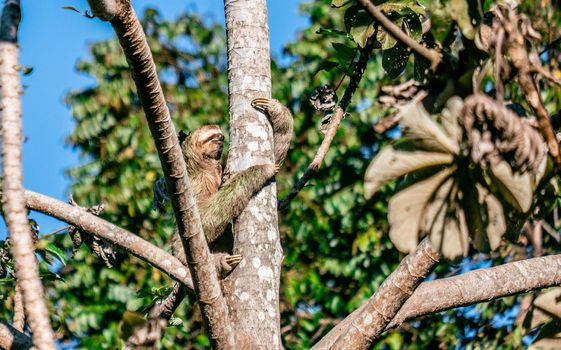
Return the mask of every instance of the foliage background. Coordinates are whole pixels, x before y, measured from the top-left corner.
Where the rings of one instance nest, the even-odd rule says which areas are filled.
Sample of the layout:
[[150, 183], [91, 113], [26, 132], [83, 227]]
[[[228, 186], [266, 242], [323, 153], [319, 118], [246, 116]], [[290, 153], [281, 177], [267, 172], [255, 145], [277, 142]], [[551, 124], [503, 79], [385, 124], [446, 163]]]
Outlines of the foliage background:
[[[399, 49], [381, 39], [381, 49], [372, 55], [360, 88], [353, 98], [350, 118], [345, 119], [319, 173], [280, 216], [280, 224], [285, 255], [281, 296], [283, 342], [290, 349], [308, 348], [371, 294], [391, 272], [402, 258], [387, 238], [386, 203], [395, 186], [388, 186], [371, 200], [364, 200], [362, 184], [363, 174], [373, 155], [385, 144], [393, 141], [399, 129], [378, 136], [372, 129], [374, 122], [388, 112], [375, 103], [381, 86], [420, 77], [414, 57], [388, 64], [388, 57], [396, 57]], [[90, 78], [93, 84], [72, 91], [66, 98], [76, 125], [66, 142], [80, 153], [80, 165], [67, 169], [72, 183], [70, 191], [81, 205], [107, 204], [103, 217], [138, 234], [159, 246], [164, 246], [172, 231], [172, 213], [159, 216], [151, 207], [153, 182], [160, 176], [159, 161], [149, 136], [124, 58], [117, 43], [111, 40], [92, 44], [89, 56], [76, 64], [77, 71]], [[125, 310], [143, 310], [172, 284], [168, 277], [135, 258], [122, 253], [122, 264], [110, 270], [84, 246], [70, 259], [71, 243], [66, 234], [48, 237], [62, 250], [47, 255], [63, 255], [68, 265], [53, 262], [49, 271], [46, 261], [42, 265], [52, 309], [55, 328], [64, 346], [87, 349], [120, 347], [119, 324]], [[227, 131], [227, 91], [224, 28], [191, 11], [171, 21], [165, 20], [156, 10], [148, 9], [141, 14], [176, 126], [190, 131], [203, 124], [218, 123]], [[284, 168], [277, 178], [281, 198], [309, 164], [322, 139], [318, 128], [321, 118], [307, 103], [307, 97], [314, 87], [326, 84], [336, 86], [352, 66], [351, 61], [356, 49], [356, 36], [345, 36], [345, 10], [330, 8], [331, 0], [302, 3], [301, 11], [311, 22], [295, 41], [285, 46], [283, 63], [273, 62], [273, 96], [288, 105], [295, 117], [295, 137]], [[378, 349], [520, 348], [525, 332], [513, 325], [519, 297], [509, 298], [434, 315], [406, 324], [398, 330], [384, 335], [374, 347]], [[202, 330], [199, 312], [185, 301], [177, 316], [184, 324], [168, 328], [161, 347], [167, 349], [182, 348], [176, 344], [191, 344], [192, 348], [203, 348], [209, 344]], [[433, 9], [433, 37], [452, 51], [456, 36], [468, 47], [461, 55], [473, 54], [469, 39], [459, 34], [457, 27], [466, 32], [461, 20], [448, 18], [449, 10], [463, 1], [420, 1]], [[431, 278], [457, 274], [473, 268], [489, 266], [524, 256], [528, 249], [507, 243], [501, 252], [490, 255], [474, 254], [471, 259], [442, 263]], [[540, 8], [527, 1], [520, 6], [531, 16], [547, 42], [552, 42], [560, 33], [548, 23], [559, 23], [557, 4], [542, 0]], [[0, 308], [1, 318], [10, 319], [12, 282], [7, 278], [0, 286], [0, 293], [7, 300]], [[407, 1], [376, 1], [400, 4], [395, 19], [413, 14], [418, 3]], [[543, 97], [550, 112], [559, 110], [559, 91], [551, 88]], [[489, 2], [469, 1], [472, 11], [467, 15], [477, 23]], [[541, 59], [558, 73], [559, 51], [555, 49]], [[545, 249], [558, 250], [558, 244], [549, 239]], [[469, 74], [470, 62], [465, 59], [465, 72]], [[346, 79], [339, 90], [339, 96], [347, 83]]]

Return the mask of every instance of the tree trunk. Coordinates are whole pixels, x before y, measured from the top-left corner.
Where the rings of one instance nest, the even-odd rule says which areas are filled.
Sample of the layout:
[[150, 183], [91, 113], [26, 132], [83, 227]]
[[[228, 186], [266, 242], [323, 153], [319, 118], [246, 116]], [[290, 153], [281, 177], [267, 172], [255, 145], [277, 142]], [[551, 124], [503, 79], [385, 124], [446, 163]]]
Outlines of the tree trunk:
[[[227, 298], [233, 325], [234, 325], [238, 348], [250, 349], [281, 349], [279, 300], [280, 268], [283, 255], [278, 230], [276, 186], [273, 182], [256, 194], [234, 224], [234, 253], [242, 255], [244, 260], [224, 282], [224, 292]], [[274, 163], [272, 130], [266, 117], [252, 108], [250, 102], [255, 97], [271, 97], [271, 83], [269, 41], [266, 0], [225, 0], [226, 27], [227, 33], [230, 125], [230, 148], [228, 159], [227, 172], [236, 173], [253, 165]]]

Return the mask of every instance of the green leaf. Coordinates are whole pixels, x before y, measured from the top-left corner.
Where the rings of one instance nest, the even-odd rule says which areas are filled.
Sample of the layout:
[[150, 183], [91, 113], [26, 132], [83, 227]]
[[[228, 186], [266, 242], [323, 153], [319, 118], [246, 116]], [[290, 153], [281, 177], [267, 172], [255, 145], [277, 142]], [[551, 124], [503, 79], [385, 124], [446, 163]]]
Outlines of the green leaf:
[[316, 32], [316, 34], [328, 36], [337, 37], [342, 37], [349, 38], [348, 34], [346, 32], [335, 29], [331, 29], [320, 27]]
[[425, 11], [424, 7], [418, 4], [417, 1], [405, 0], [403, 1], [390, 1], [377, 5], [378, 9], [385, 13], [396, 12], [400, 14], [408, 13], [408, 10], [412, 11], [421, 15], [425, 15]]
[[356, 48], [348, 46], [344, 44], [340, 43], [332, 43], [333, 48], [335, 49], [335, 53], [334, 57], [338, 63], [349, 65], [352, 61], [353, 61], [357, 51]]
[[364, 47], [369, 37], [374, 34], [374, 21], [370, 15], [364, 10], [358, 6], [350, 6], [345, 12], [344, 19], [345, 27], [347, 31], [350, 35], [352, 37], [353, 41], [357, 43], [359, 47]]
[[337, 8], [338, 8], [342, 7], [351, 2], [351, 0], [332, 0], [331, 6]]
[[394, 79], [398, 77], [404, 70], [407, 64], [410, 54], [410, 50], [404, 45], [398, 42], [395, 46], [390, 49], [382, 51], [382, 65], [387, 74], [389, 79]]
[[81, 11], [80, 11], [74, 7], [72, 6], [63, 6], [62, 8], [66, 10], [68, 10], [76, 12], [81, 14]]
[[65, 253], [61, 249], [54, 245], [55, 244], [49, 243], [51, 244], [48, 244], [45, 250], [51, 255], [55, 257], [64, 265], [66, 265]]
[[318, 67], [316, 73], [322, 71], [331, 71], [336, 68], [340, 67], [340, 64], [337, 62], [329, 61], [325, 60], [321, 62]]

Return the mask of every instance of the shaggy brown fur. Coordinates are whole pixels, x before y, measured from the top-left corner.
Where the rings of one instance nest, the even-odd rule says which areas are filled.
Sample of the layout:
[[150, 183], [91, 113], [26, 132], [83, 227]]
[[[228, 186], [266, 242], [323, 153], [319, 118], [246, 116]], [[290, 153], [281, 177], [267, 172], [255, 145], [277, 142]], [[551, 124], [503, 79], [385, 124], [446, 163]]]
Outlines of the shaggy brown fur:
[[[201, 217], [204, 233], [209, 244], [215, 242], [224, 231], [229, 223], [241, 213], [253, 195], [263, 187], [278, 171], [280, 165], [285, 158], [289, 147], [293, 128], [293, 119], [290, 111], [276, 100], [263, 98], [253, 100], [251, 105], [265, 112], [268, 116], [274, 132], [274, 142], [275, 164], [256, 165], [234, 175], [222, 184], [222, 167], [220, 162], [222, 154], [224, 137], [218, 125], [211, 125], [203, 126], [187, 136], [181, 145], [185, 159], [189, 176], [194, 192]], [[182, 262], [186, 263], [183, 247], [177, 233], [173, 237], [173, 252]]]

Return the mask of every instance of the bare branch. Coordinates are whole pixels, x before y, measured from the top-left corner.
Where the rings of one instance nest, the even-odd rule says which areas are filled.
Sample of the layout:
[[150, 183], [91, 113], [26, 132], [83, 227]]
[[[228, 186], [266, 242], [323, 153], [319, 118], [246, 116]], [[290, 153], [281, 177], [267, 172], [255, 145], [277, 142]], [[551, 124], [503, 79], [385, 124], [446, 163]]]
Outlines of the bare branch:
[[424, 57], [431, 62], [431, 70], [435, 71], [441, 60], [440, 54], [436, 51], [425, 47], [414, 40], [405, 33], [390, 20], [369, 0], [357, 0], [383, 28], [396, 39], [404, 44], [420, 55]]
[[511, 295], [554, 286], [561, 285], [561, 254], [513, 262], [490, 268], [471, 271], [461, 275], [423, 283], [419, 287], [388, 326], [388, 329], [398, 326], [406, 320], [425, 315], [454, 308], [492, 300]]
[[[367, 302], [343, 321], [341, 327], [337, 327], [325, 336], [313, 349], [325, 349], [329, 348], [344, 349], [369, 349], [372, 343], [384, 330], [406, 301], [413, 293], [418, 285], [432, 270], [437, 263], [440, 255], [426, 237], [419, 245], [414, 253], [407, 256]], [[332, 344], [331, 339], [336, 339]], [[351, 322], [346, 320], [352, 318]]]
[[338, 108], [331, 120], [328, 131], [327, 131], [323, 140], [315, 155], [313, 160], [295, 185], [291, 189], [289, 193], [278, 203], [278, 210], [283, 210], [287, 208], [290, 202], [305, 186], [308, 182], [318, 171], [336, 134], [337, 129], [342, 120], [345, 113], [343, 109]]
[[[386, 331], [401, 324], [406, 321], [414, 318], [460, 307], [488, 301], [516, 294], [529, 292], [545, 288], [561, 285], [561, 255], [552, 255], [509, 263], [494, 267], [467, 272], [461, 275], [422, 283], [405, 303], [390, 323], [386, 327]], [[328, 333], [319, 343], [315, 345], [313, 349], [326, 349], [331, 347], [341, 333], [357, 317], [367, 304], [363, 304], [360, 308], [354, 311]]]
[[160, 158], [174, 210], [179, 233], [185, 250], [190, 269], [194, 278], [195, 289], [209, 333], [213, 347], [219, 349], [233, 347], [235, 342], [226, 303], [221, 290], [218, 278], [204, 234], [198, 211], [177, 136], [158, 78], [154, 61], [143, 31], [129, 0], [88, 0], [95, 15], [106, 20], [110, 20], [119, 40], [131, 69], [133, 78]]
[[32, 341], [30, 337], [23, 333], [19, 331], [10, 325], [2, 322], [0, 322], [0, 348], [7, 350], [25, 350], [32, 349]]
[[125, 249], [134, 255], [166, 273], [179, 282], [192, 289], [194, 288], [190, 272], [179, 260], [163, 250], [146, 241], [135, 234], [121, 228], [80, 208], [32, 191], [25, 191], [26, 204], [29, 208], [46, 214], [66, 222], [90, 234], [97, 236]]
[[298, 193], [303, 189], [308, 182], [318, 171], [336, 134], [337, 129], [341, 122], [344, 116], [353, 96], [357, 89], [367, 65], [370, 54], [374, 47], [376, 34], [372, 34], [368, 39], [364, 47], [360, 51], [360, 55], [355, 67], [352, 75], [339, 105], [331, 118], [327, 131], [323, 140], [315, 155], [313, 160], [296, 184], [292, 187], [290, 191], [278, 204], [278, 210], [283, 210], [287, 208], [291, 200], [295, 198]]
[[34, 243], [27, 216], [24, 196], [22, 166], [22, 133], [21, 112], [19, 66], [17, 35], [21, 14], [19, 0], [6, 1], [2, 13], [0, 28], [0, 114], [2, 120], [3, 194], [3, 211], [12, 244], [11, 251], [14, 263], [17, 287], [21, 289], [26, 314], [33, 336], [33, 342], [38, 349], [55, 349], [54, 336], [50, 323], [49, 315], [39, 274], [38, 265], [34, 252]]

